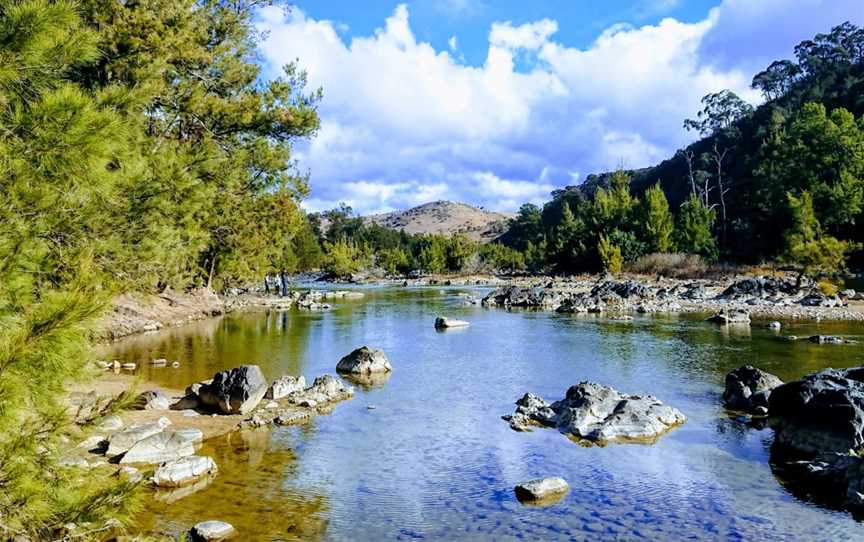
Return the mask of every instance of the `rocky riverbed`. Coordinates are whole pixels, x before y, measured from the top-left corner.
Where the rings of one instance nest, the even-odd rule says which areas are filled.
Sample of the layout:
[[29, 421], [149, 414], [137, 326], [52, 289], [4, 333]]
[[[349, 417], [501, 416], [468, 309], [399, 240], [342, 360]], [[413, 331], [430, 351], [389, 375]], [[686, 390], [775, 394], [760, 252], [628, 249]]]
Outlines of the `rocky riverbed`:
[[484, 297], [481, 304], [488, 307], [535, 309], [563, 313], [599, 313], [608, 314], [645, 313], [709, 313], [738, 314], [748, 316], [727, 323], [748, 323], [750, 315], [765, 318], [864, 321], [864, 293], [846, 290], [835, 296], [826, 296], [813, 284], [798, 285], [792, 278], [754, 277], [750, 278], [719, 280], [635, 279], [617, 280], [612, 278], [529, 281], [499, 287]]
[[[68, 468], [86, 472], [92, 469], [152, 487], [154, 498], [166, 502], [174, 502], [206, 487], [218, 473], [218, 466], [211, 457], [195, 455], [204, 441], [233, 431], [255, 430], [272, 425], [286, 426], [308, 423], [315, 416], [329, 414], [338, 403], [353, 398], [354, 390], [335, 376], [327, 374], [317, 377], [308, 387], [303, 376], [283, 375], [270, 383], [257, 365], [244, 365], [218, 373], [206, 381], [192, 383], [184, 390], [150, 389], [141, 393], [132, 393], [136, 384], [133, 378], [113, 373], [105, 364], [99, 367], [109, 369], [104, 377], [98, 379], [85, 390], [72, 391], [67, 400], [69, 412], [77, 424], [67, 439], [68, 447], [60, 464]], [[225, 533], [234, 533], [230, 525], [208, 520], [191, 528], [190, 535], [192, 540], [222, 540]], [[94, 529], [92, 525], [69, 526], [69, 536], [74, 537]], [[365, 348], [361, 351], [373, 351], [383, 358], [383, 351]], [[95, 528], [104, 533], [108, 526]]]

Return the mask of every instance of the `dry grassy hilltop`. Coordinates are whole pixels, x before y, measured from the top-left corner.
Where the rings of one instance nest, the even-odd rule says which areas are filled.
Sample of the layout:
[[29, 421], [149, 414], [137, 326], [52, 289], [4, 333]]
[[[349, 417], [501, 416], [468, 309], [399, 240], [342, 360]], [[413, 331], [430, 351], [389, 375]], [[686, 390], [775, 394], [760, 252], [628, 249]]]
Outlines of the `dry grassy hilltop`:
[[407, 210], [369, 216], [364, 219], [369, 223], [375, 223], [385, 227], [402, 230], [412, 234], [439, 233], [451, 235], [461, 232], [476, 241], [487, 242], [492, 241], [506, 231], [508, 221], [515, 215], [490, 211], [461, 203], [446, 201], [434, 201]]

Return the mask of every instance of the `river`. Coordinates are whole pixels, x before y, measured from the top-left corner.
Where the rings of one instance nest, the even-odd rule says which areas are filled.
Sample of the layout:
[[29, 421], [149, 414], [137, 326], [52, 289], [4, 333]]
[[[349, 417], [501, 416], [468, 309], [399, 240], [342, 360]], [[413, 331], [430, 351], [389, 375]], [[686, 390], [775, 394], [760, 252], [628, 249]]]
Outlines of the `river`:
[[[208, 485], [150, 500], [139, 524], [144, 532], [177, 536], [199, 520], [220, 519], [235, 525], [243, 540], [793, 540], [864, 540], [864, 527], [846, 513], [826, 509], [791, 494], [769, 468], [770, 429], [757, 430], [727, 414], [720, 405], [725, 373], [743, 364], [753, 364], [787, 380], [827, 367], [864, 365], [862, 345], [821, 345], [784, 340], [785, 335], [839, 334], [864, 339], [861, 323], [787, 323], [779, 334], [758, 323], [739, 331], [708, 324], [699, 316], [642, 316], [630, 321], [612, 321], [599, 317], [465, 307], [463, 294], [483, 295], [483, 289], [365, 288], [365, 299], [335, 302], [333, 310], [316, 312], [298, 310], [243, 313], [119, 341], [112, 348], [116, 359], [139, 362], [141, 377], [175, 389], [245, 362], [258, 364], [270, 379], [285, 373], [306, 375], [307, 380], [334, 369], [339, 358], [363, 344], [384, 349], [395, 369], [389, 379], [371, 388], [358, 388], [355, 397], [307, 425], [244, 431], [206, 442], [199, 453], [214, 457], [220, 472]], [[513, 411], [513, 402], [529, 390], [550, 400], [561, 398], [569, 385], [591, 379], [627, 393], [648, 393], [681, 410], [689, 420], [653, 444], [618, 444], [601, 447], [583, 447], [551, 428], [517, 434], [499, 417]], [[572, 490], [558, 504], [545, 508], [525, 507], [513, 497], [513, 485], [540, 476], [563, 476]], [[469, 320], [471, 327], [440, 332], [432, 326], [438, 314]], [[152, 367], [145, 362], [159, 357], [180, 361], [180, 368]]]

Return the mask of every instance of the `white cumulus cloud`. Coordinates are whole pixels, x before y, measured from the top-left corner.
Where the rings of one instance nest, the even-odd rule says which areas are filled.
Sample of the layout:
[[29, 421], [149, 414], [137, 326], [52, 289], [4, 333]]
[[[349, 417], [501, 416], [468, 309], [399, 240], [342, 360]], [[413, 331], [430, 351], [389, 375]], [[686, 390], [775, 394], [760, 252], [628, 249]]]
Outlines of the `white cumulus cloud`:
[[[689, 24], [668, 18], [656, 24], [636, 27], [620, 23], [607, 29], [587, 48], [575, 48], [554, 39], [561, 22], [545, 19], [521, 25], [503, 22], [491, 24], [487, 57], [481, 66], [466, 65], [457, 54], [458, 44], [454, 36], [444, 51], [418, 39], [411, 26], [408, 6], [401, 5], [370, 35], [344, 39], [338, 22], [312, 19], [297, 8], [288, 13], [275, 8], [264, 8], [258, 26], [269, 35], [261, 47], [267, 75], [276, 76], [284, 63], [299, 59], [313, 87], [322, 86], [321, 129], [314, 141], [298, 144], [297, 156], [311, 172], [312, 197], [305, 204], [312, 209], [329, 208], [343, 200], [364, 213], [405, 207], [436, 199], [454, 199], [510, 212], [526, 201], [543, 202], [551, 190], [573, 182], [580, 174], [612, 169], [622, 162], [628, 167], [644, 167], [668, 157], [691, 137], [682, 130], [682, 120], [698, 111], [700, 97], [728, 87], [754, 102], [759, 98], [748, 88], [754, 69], [764, 66], [766, 57], [787, 57], [797, 42], [842, 21], [830, 21], [844, 9], [853, 22], [864, 19], [859, 0], [796, 0], [797, 9], [782, 9], [783, 30], [775, 24], [777, 10], [756, 9], [749, 0], [725, 0], [701, 21]], [[727, 45], [739, 37], [758, 37], [763, 31], [771, 35], [770, 46], [759, 41]]]

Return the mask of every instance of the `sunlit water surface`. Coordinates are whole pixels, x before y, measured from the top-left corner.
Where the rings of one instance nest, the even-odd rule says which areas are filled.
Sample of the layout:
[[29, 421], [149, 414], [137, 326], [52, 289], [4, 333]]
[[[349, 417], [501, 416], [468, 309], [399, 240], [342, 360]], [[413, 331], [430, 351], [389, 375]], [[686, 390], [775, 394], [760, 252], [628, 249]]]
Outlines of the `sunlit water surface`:
[[[822, 345], [784, 340], [784, 335], [839, 334], [864, 338], [861, 324], [786, 324], [779, 335], [756, 322], [750, 330], [730, 330], [704, 323], [699, 317], [641, 317], [622, 323], [597, 317], [497, 310], [463, 305], [461, 293], [483, 294], [483, 290], [370, 288], [364, 300], [340, 302], [327, 312], [290, 311], [234, 315], [117, 343], [112, 354], [118, 359], [139, 362], [145, 378], [176, 389], [238, 364], [257, 363], [270, 378], [286, 373], [313, 376], [333, 371], [339, 358], [362, 344], [384, 348], [395, 369], [390, 379], [374, 388], [357, 390], [356, 396], [308, 425], [240, 432], [206, 443], [200, 453], [212, 456], [221, 470], [212, 481], [152, 500], [139, 525], [146, 532], [177, 535], [204, 518], [230, 521], [247, 540], [863, 540], [864, 526], [842, 513], [799, 500], [784, 488], [769, 468], [770, 430], [756, 430], [729, 416], [720, 405], [725, 373], [748, 362], [789, 380], [825, 367], [864, 365], [864, 349], [858, 345]], [[685, 413], [689, 421], [652, 445], [580, 446], [552, 429], [514, 433], [499, 416], [513, 411], [513, 402], [528, 390], [553, 400], [562, 397], [568, 385], [591, 379], [630, 393], [650, 393]], [[559, 504], [546, 508], [523, 507], [514, 497], [512, 487], [522, 480], [551, 475], [567, 478], [572, 490]], [[471, 321], [468, 329], [436, 332], [432, 321], [439, 313]], [[158, 368], [142, 363], [159, 356], [182, 362], [180, 368]]]

